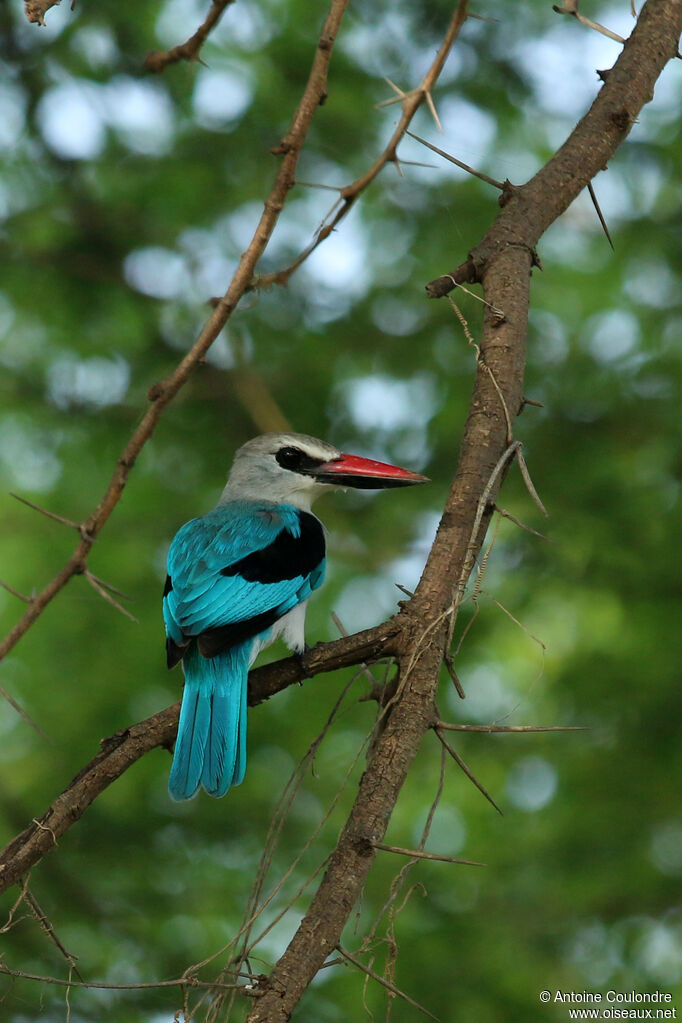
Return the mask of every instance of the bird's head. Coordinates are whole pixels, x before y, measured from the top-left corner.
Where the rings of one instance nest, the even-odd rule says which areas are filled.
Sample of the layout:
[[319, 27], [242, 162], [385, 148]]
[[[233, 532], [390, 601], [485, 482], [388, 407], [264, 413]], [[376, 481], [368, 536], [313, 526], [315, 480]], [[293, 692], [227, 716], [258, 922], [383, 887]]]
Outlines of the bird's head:
[[427, 477], [393, 465], [341, 452], [330, 444], [307, 435], [295, 433], [269, 433], [250, 440], [237, 451], [221, 500], [268, 500], [278, 503], [290, 503], [307, 510], [315, 497], [330, 488], [382, 489], [428, 482]]

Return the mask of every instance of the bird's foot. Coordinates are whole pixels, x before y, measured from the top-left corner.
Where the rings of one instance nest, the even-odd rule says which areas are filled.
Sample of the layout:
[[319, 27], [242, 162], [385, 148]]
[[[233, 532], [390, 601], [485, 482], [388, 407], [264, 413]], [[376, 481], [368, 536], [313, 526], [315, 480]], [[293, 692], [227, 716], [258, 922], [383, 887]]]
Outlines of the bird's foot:
[[[307, 664], [307, 655], [312, 648], [308, 643], [304, 643], [303, 649], [295, 652], [294, 656], [298, 662], [303, 678], [310, 678], [314, 676], [309, 670]], [[299, 680], [299, 685], [303, 685], [303, 679]]]

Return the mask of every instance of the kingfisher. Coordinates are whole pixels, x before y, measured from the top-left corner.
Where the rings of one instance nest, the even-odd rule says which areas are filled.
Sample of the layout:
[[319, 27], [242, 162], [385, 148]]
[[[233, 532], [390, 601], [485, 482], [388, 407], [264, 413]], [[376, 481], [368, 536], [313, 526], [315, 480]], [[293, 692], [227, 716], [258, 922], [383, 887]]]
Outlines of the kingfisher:
[[250, 440], [237, 451], [218, 505], [206, 514], [188, 521], [176, 534], [169, 547], [163, 605], [168, 669], [182, 662], [185, 678], [178, 730], [169, 782], [169, 793], [174, 800], [191, 799], [201, 786], [212, 796], [219, 797], [243, 781], [246, 765], [247, 693], [248, 670], [260, 651], [281, 636], [290, 649], [301, 656], [305, 649], [304, 624], [307, 599], [324, 581], [326, 557], [324, 527], [310, 509], [313, 500], [327, 489], [382, 489], [428, 482], [427, 478], [404, 468], [342, 452], [325, 442], [301, 433], [268, 433]]

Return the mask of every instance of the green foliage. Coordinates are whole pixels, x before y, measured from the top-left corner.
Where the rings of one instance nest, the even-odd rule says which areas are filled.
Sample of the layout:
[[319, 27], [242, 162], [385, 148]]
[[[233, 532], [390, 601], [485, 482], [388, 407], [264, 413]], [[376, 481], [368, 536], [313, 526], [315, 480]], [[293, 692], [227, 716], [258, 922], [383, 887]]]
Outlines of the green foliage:
[[[428, 849], [486, 862], [486, 869], [425, 862], [413, 868], [396, 919], [395, 983], [446, 1022], [567, 1019], [566, 1007], [539, 1004], [540, 990], [681, 990], [680, 639], [680, 327], [680, 67], [670, 65], [629, 140], [594, 184], [616, 245], [611, 253], [587, 196], [580, 197], [540, 244], [544, 273], [534, 272], [526, 393], [545, 408], [528, 407], [516, 428], [551, 519], [541, 521], [515, 468], [504, 485], [503, 506], [551, 538], [546, 544], [503, 520], [489, 558], [476, 611], [469, 602], [458, 629], [471, 622], [456, 663], [468, 699], [460, 701], [444, 675], [440, 710], [449, 721], [587, 725], [585, 732], [490, 736], [453, 734], [456, 748], [506, 811], [500, 819], [450, 761]], [[4, 157], [0, 373], [0, 577], [25, 594], [43, 587], [70, 555], [76, 535], [11, 500], [11, 490], [78, 521], [95, 508], [154, 381], [165, 377], [187, 350], [247, 244], [278, 165], [270, 150], [285, 132], [305, 82], [323, 13], [316, 4], [246, 0], [231, 7], [201, 52], [207, 66], [178, 64], [157, 78], [142, 73], [146, 52], [183, 42], [202, 21], [206, 8], [189, 0], [112, 1], [51, 9], [45, 30], [24, 23], [20, 0], [2, 7], [0, 139]], [[333, 639], [332, 609], [350, 631], [379, 622], [418, 579], [454, 467], [476, 363], [449, 305], [425, 300], [423, 283], [460, 263], [496, 214], [495, 192], [406, 139], [399, 156], [435, 166], [388, 166], [337, 230], [288, 284], [247, 296], [203, 365], [164, 415], [90, 558], [91, 570], [133, 597], [134, 625], [75, 578], [0, 667], [0, 681], [48, 735], [46, 740], [0, 703], [3, 834], [9, 839], [41, 812], [110, 734], [176, 700], [182, 679], [164, 668], [160, 599], [166, 547], [179, 525], [215, 503], [234, 449], [255, 432], [242, 374], [250, 366], [296, 429], [429, 472], [431, 487], [375, 496], [339, 495], [318, 508], [330, 531], [331, 573], [308, 613], [308, 640]], [[238, 929], [271, 818], [286, 778], [323, 726], [351, 673], [337, 673], [288, 691], [250, 713], [250, 766], [245, 783], [224, 800], [171, 804], [166, 792], [168, 754], [151, 754], [108, 790], [30, 875], [30, 887], [86, 979], [128, 984], [173, 977], [224, 947]], [[599, 88], [593, 69], [612, 64], [620, 48], [534, 0], [508, 5], [484, 0], [475, 11], [496, 21], [467, 21], [434, 95], [445, 132], [439, 138], [424, 108], [413, 130], [497, 178], [521, 182], [550, 157]], [[450, 15], [449, 4], [367, 3], [351, 9], [332, 59], [328, 101], [318, 112], [297, 174], [300, 181], [342, 187], [370, 166], [391, 134], [400, 107], [374, 108], [392, 94], [382, 76], [407, 89], [418, 83], [433, 58]], [[361, 675], [353, 685], [283, 827], [266, 893], [300, 852], [356, 759], [337, 806], [261, 920], [269, 925], [328, 854], [351, 803], [374, 713]], [[300, 1008], [300, 1019], [347, 1020], [385, 1012], [386, 991], [341, 965], [324, 970]], [[70, 992], [71, 1020], [171, 1021], [181, 996], [160, 991]], [[335, 198], [328, 190], [296, 185], [259, 270], [280, 270], [308, 243]], [[387, 842], [417, 845], [440, 775], [440, 746], [428, 735], [392, 820]], [[6, 966], [66, 978], [65, 960], [24, 909], [3, 940]], [[64, 990], [4, 978], [6, 1020], [65, 1019]], [[370, 929], [404, 860], [382, 852], [345, 942], [352, 951]], [[264, 939], [251, 962], [256, 974], [281, 953], [306, 904], [305, 894]], [[628, 34], [628, 3], [592, 5], [591, 17]], [[475, 336], [481, 320], [478, 302], [464, 294], [458, 300]], [[23, 608], [2, 590], [0, 608], [7, 632]], [[392, 1020], [415, 1020], [417, 1011], [395, 999]], [[373, 968], [381, 973], [392, 947], [378, 940]]]

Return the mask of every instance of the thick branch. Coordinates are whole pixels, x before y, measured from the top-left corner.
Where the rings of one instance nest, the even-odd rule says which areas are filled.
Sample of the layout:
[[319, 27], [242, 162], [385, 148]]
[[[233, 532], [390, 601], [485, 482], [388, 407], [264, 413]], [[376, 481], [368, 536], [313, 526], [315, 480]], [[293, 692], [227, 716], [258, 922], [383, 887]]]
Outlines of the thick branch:
[[[131, 726], [102, 741], [100, 751], [78, 774], [41, 817], [36, 819], [0, 852], [0, 893], [14, 884], [50, 851], [62, 835], [77, 822], [94, 800], [128, 768], [143, 756], [158, 747], [171, 749], [175, 740], [180, 706], [180, 701], [149, 718]], [[320, 643], [302, 657], [292, 657], [266, 665], [250, 672], [248, 702], [251, 707], [260, 704], [286, 687], [318, 674], [354, 665], [373, 662], [397, 652], [396, 642], [399, 629], [398, 619], [394, 618], [379, 626], [329, 643]]]
[[[293, 939], [269, 977], [258, 985], [259, 996], [247, 1023], [285, 1023], [327, 956], [338, 946], [345, 925], [360, 894], [412, 761], [434, 717], [434, 700], [449, 622], [483, 539], [499, 480], [490, 486], [494, 471], [509, 445], [507, 418], [521, 409], [532, 247], [509, 226], [509, 213], [505, 210], [476, 251], [482, 254], [480, 274], [487, 304], [477, 375], [457, 472], [428, 562], [413, 600], [403, 609], [402, 621], [399, 689], [369, 755], [355, 803], [318, 890]], [[603, 124], [593, 127], [596, 138], [583, 125], [576, 129], [584, 147], [600, 149], [603, 163], [615, 151], [641, 106], [647, 101], [665, 61], [673, 56], [682, 22], [682, 0], [649, 0], [643, 11], [635, 40], [627, 43], [620, 59], [626, 62], [615, 78], [623, 84], [620, 104], [614, 100], [607, 146], [602, 138]], [[538, 236], [566, 207], [575, 193], [572, 178], [549, 174], [556, 192], [543, 210], [526, 211]], [[643, 59], [653, 51], [657, 52], [659, 60]], [[496, 227], [504, 216], [503, 228]]]
[[668, 60], [675, 56], [682, 27], [682, 3], [678, 0], [650, 0], [643, 8], [632, 34], [592, 105], [563, 145], [546, 165], [526, 184], [511, 191], [506, 205], [484, 238], [471, 252], [467, 263], [429, 283], [426, 287], [429, 297], [441, 297], [451, 291], [455, 285], [471, 279], [470, 271], [463, 277], [463, 267], [474, 267], [478, 281], [487, 263], [503, 248], [513, 245], [533, 250], [543, 233], [567, 208], [598, 172], [604, 169], [618, 147], [628, 135], [643, 106], [652, 100], [656, 81]]
[[25, 613], [0, 645], [0, 661], [9, 652], [37, 619], [45, 608], [74, 575], [84, 571], [87, 557], [96, 538], [119, 500], [138, 455], [151, 436], [164, 410], [184, 384], [193, 370], [203, 359], [207, 351], [227, 322], [252, 280], [255, 268], [268, 242], [294, 181], [294, 172], [313, 116], [326, 95], [327, 74], [332, 51], [340, 23], [349, 0], [333, 0], [318, 42], [309, 78], [289, 131], [280, 145], [283, 160], [253, 237], [238, 266], [232, 281], [190, 350], [167, 379], [154, 385], [148, 395], [151, 404], [132, 435], [118, 462], [107, 489], [98, 506], [81, 527], [81, 540], [68, 562], [49, 584], [32, 600]]

